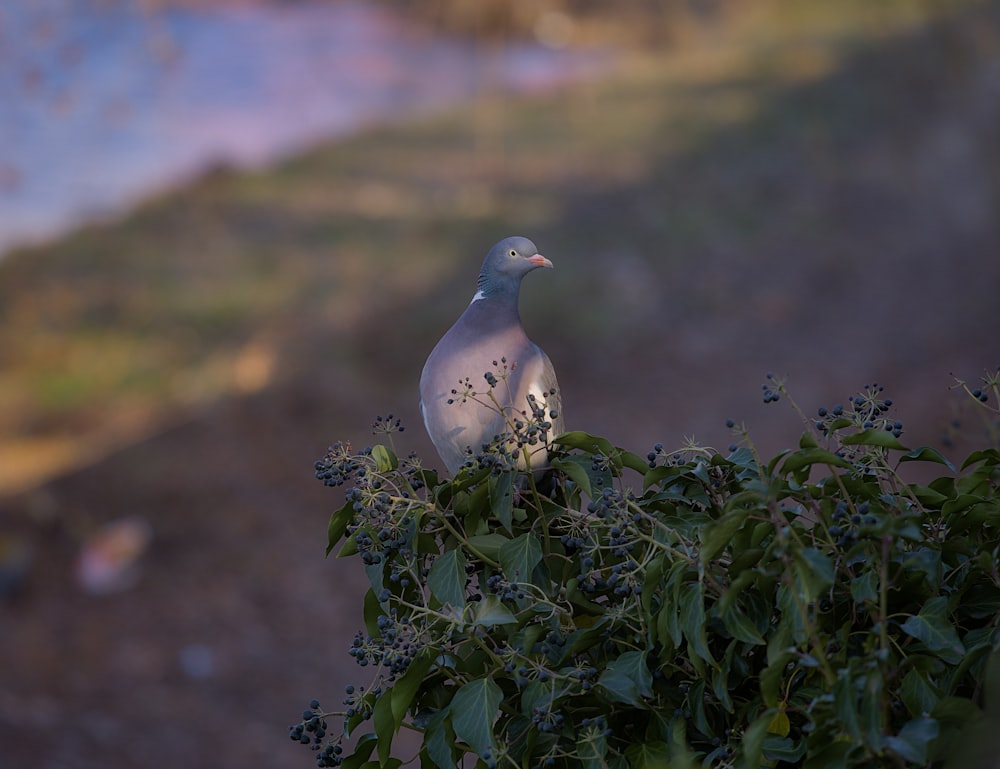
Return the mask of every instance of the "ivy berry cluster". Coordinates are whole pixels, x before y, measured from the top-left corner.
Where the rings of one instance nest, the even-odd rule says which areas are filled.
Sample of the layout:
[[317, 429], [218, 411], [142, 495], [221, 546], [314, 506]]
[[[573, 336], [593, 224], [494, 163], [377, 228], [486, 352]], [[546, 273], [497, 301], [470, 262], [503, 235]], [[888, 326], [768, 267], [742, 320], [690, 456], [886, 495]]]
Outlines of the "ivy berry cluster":
[[320, 702], [314, 698], [309, 704], [308, 708], [302, 712], [302, 720], [298, 723], [289, 727], [289, 736], [292, 741], [309, 746], [316, 754], [316, 763], [318, 767], [339, 767], [342, 761], [343, 747], [340, 741], [330, 742], [325, 741], [328, 726], [325, 713], [321, 710]]

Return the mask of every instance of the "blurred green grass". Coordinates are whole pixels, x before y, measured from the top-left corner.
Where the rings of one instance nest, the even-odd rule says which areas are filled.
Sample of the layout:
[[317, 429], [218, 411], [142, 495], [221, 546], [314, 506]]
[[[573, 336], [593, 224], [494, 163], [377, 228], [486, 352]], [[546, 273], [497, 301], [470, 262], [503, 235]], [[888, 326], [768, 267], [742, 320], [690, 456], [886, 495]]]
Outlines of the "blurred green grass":
[[[668, 50], [627, 54], [606, 78], [535, 97], [485, 93], [474, 103], [403, 125], [377, 127], [258, 172], [215, 171], [197, 183], [149, 202], [118, 223], [88, 227], [59, 243], [11, 254], [0, 263], [0, 491], [20, 489], [226, 398], [256, 392], [333, 368], [412, 415], [416, 377], [426, 352], [468, 299], [482, 254], [495, 239], [514, 233], [531, 235], [558, 270], [524, 286], [528, 330], [557, 360], [567, 400], [613, 438], [649, 437], [649, 415], [622, 415], [614, 405], [627, 387], [628, 398], [692, 397], [728, 358], [727, 381], [751, 377], [771, 359], [803, 366], [807, 387], [886, 365], [898, 369], [957, 348], [982, 344], [976, 328], [998, 318], [989, 281], [995, 277], [1000, 136], [988, 102], [1000, 44], [997, 2], [805, 3], [785, 0], [734, 9]], [[739, 400], [727, 392], [710, 418], [718, 423]], [[940, 292], [938, 315], [924, 318], [931, 287]], [[824, 360], [855, 362], [832, 375], [821, 370]], [[705, 420], [668, 426], [704, 428]], [[959, 277], [974, 268], [981, 281]]]

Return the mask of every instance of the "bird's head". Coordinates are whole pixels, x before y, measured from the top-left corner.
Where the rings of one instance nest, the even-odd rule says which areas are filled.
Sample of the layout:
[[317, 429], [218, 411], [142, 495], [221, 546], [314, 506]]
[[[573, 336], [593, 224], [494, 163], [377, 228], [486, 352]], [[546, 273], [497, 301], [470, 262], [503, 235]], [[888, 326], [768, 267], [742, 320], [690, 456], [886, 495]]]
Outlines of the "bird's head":
[[522, 276], [539, 267], [552, 268], [552, 262], [540, 254], [532, 241], [523, 237], [516, 236], [504, 239], [493, 246], [488, 253], [484, 261], [478, 282], [479, 294], [486, 296], [504, 293], [516, 295]]

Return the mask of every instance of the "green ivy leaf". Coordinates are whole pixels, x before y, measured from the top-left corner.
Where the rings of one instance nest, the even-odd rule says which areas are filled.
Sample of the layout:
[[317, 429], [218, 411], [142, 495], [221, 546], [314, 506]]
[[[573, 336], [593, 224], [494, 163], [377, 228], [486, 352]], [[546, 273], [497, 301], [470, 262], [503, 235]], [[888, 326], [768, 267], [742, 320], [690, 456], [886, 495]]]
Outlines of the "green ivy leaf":
[[677, 478], [682, 472], [680, 468], [672, 465], [658, 465], [657, 467], [647, 470], [643, 483], [643, 491], [647, 490], [652, 486], [658, 484], [670, 485], [665, 483]]
[[756, 645], [764, 645], [765, 641], [749, 617], [738, 606], [730, 606], [721, 616], [722, 622], [728, 632], [737, 640]]
[[[795, 623], [793, 614], [788, 611], [782, 611], [779, 621], [767, 640], [767, 661], [769, 666], [774, 665], [776, 661], [784, 656], [793, 644], [795, 637]], [[776, 598], [780, 598], [786, 592], [783, 585], [777, 592]]]
[[788, 455], [781, 468], [781, 475], [785, 476], [807, 467], [819, 464], [832, 467], [851, 468], [852, 466], [849, 462], [832, 452], [815, 447], [801, 449]]
[[923, 765], [927, 763], [928, 758], [927, 754], [929, 743], [938, 737], [940, 729], [937, 720], [929, 717], [922, 717], [913, 719], [905, 724], [897, 736], [889, 736], [884, 739], [887, 747], [908, 761]]
[[842, 416], [833, 420], [827, 425], [827, 429], [831, 434], [839, 430], [852, 425], [853, 423], [851, 419], [845, 416]]
[[344, 540], [344, 543], [336, 557], [341, 558], [347, 557], [355, 555], [359, 552], [355, 536], [351, 535]]
[[513, 613], [504, 605], [496, 595], [490, 594], [474, 605], [473, 618], [473, 625], [488, 627], [507, 624], [516, 624], [517, 620]]
[[644, 698], [652, 698], [652, 676], [646, 662], [646, 653], [641, 651], [629, 651], [610, 661], [598, 681], [611, 700], [628, 704], [645, 710], [649, 707]]
[[616, 447], [605, 438], [580, 431], [571, 431], [558, 436], [553, 442], [564, 447], [573, 448], [591, 454], [598, 453], [610, 458], [617, 469], [627, 467], [643, 475], [649, 470], [648, 464], [645, 459], [635, 454]]
[[391, 702], [391, 710], [394, 723], [394, 729], [398, 730], [404, 719], [407, 711], [419, 691], [424, 680], [434, 662], [433, 655], [426, 653], [418, 653], [407, 668], [405, 673], [397, 679], [389, 691], [388, 696]]
[[918, 717], [932, 712], [937, 704], [938, 700], [938, 695], [926, 678], [919, 670], [914, 669], [907, 673], [902, 682], [900, 690], [901, 698], [911, 716]]
[[667, 769], [670, 765], [670, 757], [667, 745], [661, 741], [651, 741], [631, 744], [624, 753], [629, 762], [630, 769]]
[[680, 592], [684, 575], [688, 569], [682, 561], [676, 561], [670, 569], [663, 593], [662, 605], [657, 617], [657, 636], [666, 647], [669, 639], [671, 649], [676, 649], [680, 646], [682, 639], [682, 633], [680, 621]]
[[619, 450], [621, 465], [633, 470], [643, 476], [650, 469], [647, 460], [632, 452], [624, 450]]
[[613, 477], [610, 470], [602, 465], [596, 468], [590, 456], [573, 455], [560, 459], [552, 459], [552, 466], [557, 467], [565, 472], [570, 479], [577, 483], [581, 491], [589, 497], [593, 497], [595, 487], [600, 494], [600, 489], [611, 484]]
[[935, 509], [940, 509], [943, 503], [947, 501], [950, 497], [943, 494], [930, 487], [923, 487], [915, 484], [910, 486], [911, 491], [921, 504], [928, 508]]
[[803, 769], [848, 769], [850, 754], [858, 746], [853, 741], [837, 740], [826, 744], [807, 759], [803, 765]]
[[[972, 617], [986, 619], [1000, 614], [1000, 590], [995, 585], [979, 584], [970, 587], [963, 596], [961, 606], [963, 613]], [[968, 646], [968, 640], [964, 643]]]
[[961, 726], [972, 722], [981, 717], [982, 712], [974, 702], [964, 697], [949, 696], [939, 700], [930, 715], [940, 723], [948, 723]]
[[468, 543], [472, 552], [478, 552], [490, 559], [498, 562], [500, 549], [504, 544], [510, 541], [509, 537], [496, 532], [490, 532], [492, 533], [472, 536], [468, 539]]
[[428, 489], [434, 489], [439, 486], [440, 481], [436, 470], [426, 468], [422, 468], [415, 471], [414, 477], [422, 481]]
[[578, 626], [582, 625], [585, 628], [589, 628], [588, 622], [592, 622], [594, 618], [600, 615], [604, 610], [603, 606], [594, 602], [590, 601], [580, 588], [578, 579], [574, 577], [570, 579], [566, 582], [566, 596], [573, 606], [582, 613], [574, 616]]
[[845, 436], [841, 440], [841, 445], [856, 445], [871, 446], [889, 449], [909, 452], [911, 450], [902, 444], [891, 432], [883, 429], [872, 428], [860, 431], [860, 432]]
[[[665, 563], [665, 558], [661, 556], [651, 560], [646, 567], [643, 580], [644, 584], [654, 586], [660, 584], [663, 574]], [[640, 599], [640, 604], [644, 613], [649, 614], [651, 608], [654, 595], [654, 589], [643, 590]]]
[[587, 458], [585, 467], [584, 462], [584, 458], [577, 456], [571, 456], [566, 458], [553, 458], [550, 462], [551, 467], [563, 473], [571, 480], [589, 497], [593, 496], [591, 482], [588, 469], [593, 463]]
[[432, 594], [443, 607], [449, 605], [455, 608], [464, 608], [466, 601], [466, 561], [462, 550], [457, 548], [447, 551], [432, 562], [427, 578], [427, 584]]
[[734, 708], [730, 691], [730, 673], [733, 667], [733, 657], [740, 642], [733, 638], [728, 645], [720, 665], [711, 671], [711, 679], [712, 689], [720, 705], [729, 713], [734, 713]]
[[384, 764], [390, 758], [392, 743], [396, 730], [395, 720], [393, 716], [390, 696], [384, 694], [375, 701], [372, 718], [377, 740], [377, 752], [380, 763]]
[[531, 716], [536, 707], [540, 707], [545, 708], [552, 702], [553, 692], [551, 688], [547, 683], [536, 680], [532, 680], [521, 691], [521, 700], [520, 707], [521, 713], [527, 716]]
[[744, 732], [742, 741], [742, 745], [744, 765], [750, 767], [756, 767], [760, 765], [764, 740], [768, 733], [769, 728], [777, 711], [773, 709], [767, 709], [756, 718]]
[[947, 619], [947, 597], [940, 596], [928, 600], [917, 615], [911, 615], [901, 626], [902, 631], [920, 641], [930, 650], [937, 653], [941, 658], [956, 664], [965, 651], [956, 630]]
[[910, 462], [931, 462], [944, 465], [954, 472], [956, 471], [954, 465], [937, 450], [929, 447], [920, 447], [905, 454], [899, 459], [899, 463]]
[[503, 690], [488, 676], [472, 680], [457, 690], [449, 706], [452, 724], [456, 737], [471, 747], [476, 753], [481, 754], [494, 747], [493, 725], [497, 718]]
[[941, 571], [941, 551], [930, 547], [916, 547], [902, 560], [904, 568], [911, 569], [921, 572], [930, 585], [937, 590]]
[[356, 744], [354, 753], [350, 756], [344, 759], [341, 765], [342, 769], [360, 769], [369, 759], [377, 744], [377, 738], [375, 734], [370, 733], [366, 733], [359, 738]]
[[492, 471], [488, 468], [470, 467], [461, 469], [452, 479], [441, 484], [435, 489], [435, 499], [443, 506], [447, 505], [459, 493], [478, 486]]
[[813, 602], [834, 582], [834, 566], [829, 557], [814, 547], [807, 547], [793, 552], [793, 570], [808, 602]]
[[962, 463], [961, 469], [964, 470], [974, 464], [984, 463], [988, 466], [995, 466], [1000, 463], [1000, 452], [996, 449], [987, 449], [972, 452]]
[[862, 741], [862, 733], [858, 718], [857, 693], [849, 670], [841, 667], [838, 671], [838, 677], [832, 689], [833, 703], [833, 709], [842, 730], [852, 740], [858, 742]]
[[440, 769], [455, 769], [455, 735], [449, 719], [450, 709], [445, 707], [431, 717], [425, 727], [423, 747], [429, 759]]
[[390, 757], [384, 761], [369, 761], [361, 765], [360, 769], [398, 769], [402, 764], [402, 760], [394, 757]]
[[948, 516], [952, 516], [970, 509], [980, 501], [980, 497], [974, 494], [968, 493], [961, 493], [957, 496], [950, 499], [942, 505], [941, 510], [942, 514]]
[[613, 454], [615, 450], [613, 445], [605, 438], [581, 431], [570, 431], [558, 436], [553, 442], [564, 447], [576, 449], [592, 454], [599, 453], [609, 456]]
[[498, 519], [505, 530], [511, 532], [513, 516], [514, 482], [516, 472], [509, 471], [495, 475], [490, 475], [488, 481], [489, 502], [492, 513]]
[[363, 601], [363, 617], [368, 635], [373, 637], [377, 637], [381, 634], [378, 625], [378, 617], [383, 614], [383, 609], [374, 590], [370, 589], [366, 591]]
[[787, 665], [795, 656], [793, 651], [786, 649], [781, 653], [775, 655], [773, 659], [761, 673], [759, 678], [761, 695], [765, 705], [770, 708], [776, 708], [782, 698], [784, 678], [787, 671]]
[[794, 766], [799, 762], [806, 752], [808, 744], [804, 738], [796, 742], [785, 736], [778, 737], [775, 733], [770, 733], [764, 737], [763, 750], [764, 757], [770, 761], [786, 762]]
[[746, 509], [736, 509], [728, 512], [716, 521], [703, 527], [700, 534], [702, 545], [700, 553], [700, 560], [703, 565], [707, 564], [718, 555], [731, 540], [736, 531], [742, 526], [751, 510]]
[[532, 532], [527, 532], [503, 544], [499, 550], [499, 560], [508, 580], [524, 582], [530, 582], [535, 568], [542, 559], [542, 547], [537, 537]]
[[696, 655], [703, 660], [714, 666], [715, 662], [708, 647], [703, 592], [703, 585], [699, 582], [685, 584], [681, 587], [679, 599], [680, 607], [680, 624], [689, 646], [689, 653]]
[[[723, 595], [716, 603], [716, 609], [720, 612], [724, 613], [729, 611], [732, 607], [740, 598], [748, 587], [754, 582], [756, 575], [749, 566], [739, 571], [728, 587]], [[756, 553], [760, 554], [764, 552], [759, 549], [755, 549]], [[736, 570], [730, 569], [732, 575]]]
[[787, 736], [790, 730], [790, 720], [785, 709], [779, 708], [778, 712], [775, 714], [770, 723], [767, 730], [769, 734], [777, 735], [783, 738]]
[[692, 582], [682, 587], [680, 596], [681, 612], [680, 620], [681, 624], [681, 629], [687, 639], [689, 652], [695, 654], [709, 664], [714, 666], [716, 664], [708, 647], [708, 637], [705, 619], [704, 586], [699, 582]]
[[337, 544], [343, 537], [354, 516], [353, 503], [348, 502], [331, 516], [328, 527], [328, 542], [325, 553], [328, 556]]
[[873, 570], [864, 571], [864, 572], [856, 578], [851, 580], [850, 587], [852, 599], [858, 604], [869, 603], [876, 603], [878, 600], [878, 574]]
[[[607, 758], [607, 737], [603, 734], [596, 735], [598, 736], [582, 740], [577, 743], [577, 748], [582, 769], [607, 769], [608, 765]], [[635, 769], [636, 766], [633, 762], [632, 767]]]
[[814, 433], [810, 431], [804, 431], [800, 437], [799, 444], [799, 449], [807, 449], [818, 448], [818, 442]]
[[364, 570], [373, 589], [378, 593], [385, 587], [385, 564], [384, 560], [379, 560], [381, 561], [364, 564]]
[[371, 451], [373, 459], [375, 459], [378, 472], [383, 473], [388, 473], [397, 468], [398, 464], [398, 459], [394, 453], [387, 447], [380, 444], [373, 446]]

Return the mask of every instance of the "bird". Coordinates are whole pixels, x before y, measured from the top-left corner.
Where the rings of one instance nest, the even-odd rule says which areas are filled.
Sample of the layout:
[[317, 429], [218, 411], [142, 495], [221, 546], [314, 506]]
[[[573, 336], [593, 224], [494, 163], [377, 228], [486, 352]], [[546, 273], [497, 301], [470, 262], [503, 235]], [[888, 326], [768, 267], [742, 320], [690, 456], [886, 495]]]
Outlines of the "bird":
[[[528, 338], [520, 318], [519, 299], [522, 277], [538, 268], [552, 269], [553, 265], [528, 238], [517, 236], [501, 240], [488, 251], [478, 277], [477, 288], [470, 304], [431, 351], [420, 376], [420, 409], [427, 432], [446, 467], [454, 477], [469, 458], [498, 436], [511, 432], [512, 421], [530, 419], [535, 409], [542, 409], [543, 421], [549, 422], [548, 437], [563, 433], [561, 398], [553, 366], [547, 354]], [[522, 455], [517, 468], [536, 472], [548, 466], [548, 454], [544, 439], [535, 445], [526, 445], [531, 459], [526, 463]], [[498, 404], [489, 401], [490, 388]]]

